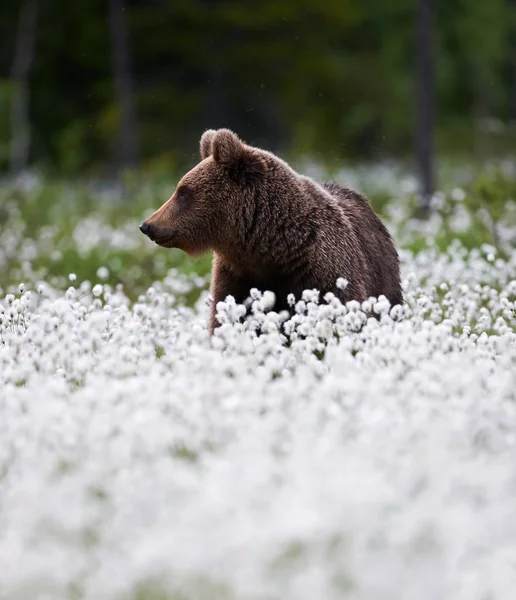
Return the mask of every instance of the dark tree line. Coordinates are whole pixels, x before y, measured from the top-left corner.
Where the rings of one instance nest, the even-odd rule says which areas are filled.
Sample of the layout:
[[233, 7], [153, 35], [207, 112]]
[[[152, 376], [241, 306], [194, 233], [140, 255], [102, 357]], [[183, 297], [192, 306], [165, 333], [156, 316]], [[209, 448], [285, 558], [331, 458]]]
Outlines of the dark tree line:
[[141, 165], [166, 171], [195, 159], [199, 135], [205, 127], [231, 126], [248, 141], [293, 154], [305, 154], [336, 165], [344, 159], [365, 160], [395, 156], [414, 161], [420, 173], [423, 198], [431, 198], [435, 178], [432, 157], [437, 152], [464, 153], [514, 150], [513, 129], [516, 116], [516, 0], [391, 0], [325, 0], [87, 0], [22, 0], [18, 3], [4, 3], [0, 9], [0, 108], [8, 106], [10, 111], [0, 111], [0, 141], [0, 169], [18, 171], [30, 164], [68, 175]]
[[138, 129], [133, 87], [134, 89], [130, 59], [129, 34], [123, 0], [109, 0], [109, 15], [112, 49], [112, 55], [115, 87], [116, 100], [120, 110], [120, 120], [117, 133], [117, 141], [116, 145], [118, 164], [122, 167], [133, 168], [137, 166], [138, 160]]
[[11, 128], [10, 161], [11, 172], [16, 173], [27, 168], [29, 159], [30, 141], [29, 87], [29, 76], [34, 54], [34, 49], [36, 33], [38, 6], [38, 0], [26, 0], [21, 7], [15, 41], [14, 54], [11, 71], [11, 107], [10, 116]]
[[419, 4], [417, 32], [418, 32], [417, 49], [418, 62], [417, 67], [417, 107], [416, 144], [417, 162], [424, 210], [427, 211], [435, 188], [434, 173], [434, 147], [433, 140], [434, 118], [435, 89], [434, 80], [434, 31], [435, 27], [434, 0], [418, 0]]

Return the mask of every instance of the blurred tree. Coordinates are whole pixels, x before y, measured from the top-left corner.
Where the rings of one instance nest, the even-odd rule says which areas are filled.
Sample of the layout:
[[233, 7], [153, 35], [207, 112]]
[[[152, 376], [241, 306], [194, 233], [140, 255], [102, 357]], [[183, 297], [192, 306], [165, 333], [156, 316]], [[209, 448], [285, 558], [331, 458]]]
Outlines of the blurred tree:
[[509, 97], [508, 116], [514, 126], [516, 124], [516, 0], [507, 0], [507, 3], [509, 15], [509, 55], [508, 66], [509, 92]]
[[11, 70], [12, 85], [11, 98], [11, 138], [10, 169], [12, 174], [17, 174], [25, 170], [28, 166], [30, 146], [29, 86], [29, 75], [33, 58], [36, 35], [38, 0], [26, 0], [21, 8], [19, 16], [15, 44], [14, 58]]
[[[120, 167], [137, 164], [158, 165], [166, 172], [195, 161], [199, 136], [205, 127], [231, 126], [248, 142], [338, 165], [345, 159], [366, 160], [395, 156], [412, 160], [418, 105], [428, 100], [423, 92], [414, 95], [414, 62], [418, 45], [418, 0], [240, 0], [47, 0], [39, 3], [37, 56], [32, 65], [13, 71], [13, 47], [22, 48], [25, 57], [32, 44], [18, 44], [21, 19], [15, 1], [0, 4], [0, 107], [30, 72], [31, 162], [68, 175], [105, 171], [115, 155]], [[514, 0], [432, 0], [435, 14], [433, 45], [435, 63], [433, 100], [439, 113], [433, 127], [436, 151], [471, 153], [475, 140], [484, 153], [497, 151], [504, 125], [516, 110], [508, 92], [514, 80], [515, 62], [508, 31], [514, 31]], [[0, 110], [0, 134], [11, 126], [9, 112]], [[9, 158], [0, 138], [0, 169], [9, 169]], [[502, 151], [515, 150], [515, 142], [507, 134]], [[39, 0], [23, 0], [25, 7]], [[481, 132], [474, 124], [481, 120]]]
[[119, 113], [116, 152], [119, 168], [132, 168], [136, 166], [138, 161], [138, 142], [137, 121], [133, 88], [133, 80], [130, 66], [129, 35], [126, 21], [125, 10], [121, 0], [109, 0], [109, 14], [112, 48], [112, 56], [117, 104]]
[[416, 130], [418, 167], [420, 183], [420, 190], [422, 201], [422, 207], [425, 212], [429, 211], [431, 198], [434, 193], [434, 150], [433, 143], [434, 119], [434, 0], [419, 0], [417, 35], [417, 125]]
[[475, 150], [479, 158], [484, 158], [491, 153], [490, 142], [499, 127], [495, 115], [502, 115], [503, 105], [507, 105], [508, 99], [506, 84], [503, 80], [503, 63], [509, 59], [509, 29], [508, 8], [506, 0], [491, 0], [485, 3], [468, 0], [458, 23], [457, 33], [463, 47], [471, 48], [470, 54], [466, 55], [465, 74], [466, 80], [471, 92], [471, 114], [473, 118]]

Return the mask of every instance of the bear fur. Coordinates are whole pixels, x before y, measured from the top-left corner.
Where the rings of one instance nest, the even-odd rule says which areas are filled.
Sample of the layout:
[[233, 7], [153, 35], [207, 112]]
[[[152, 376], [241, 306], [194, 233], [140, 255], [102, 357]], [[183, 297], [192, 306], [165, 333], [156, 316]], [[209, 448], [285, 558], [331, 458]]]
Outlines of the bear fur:
[[[201, 162], [181, 179], [172, 197], [140, 226], [141, 230], [160, 246], [180, 249], [191, 255], [198, 255], [210, 250], [214, 251], [211, 291], [214, 300], [211, 313], [210, 332], [217, 328], [216, 305], [231, 294], [239, 304], [247, 300], [251, 288], [273, 291], [276, 297], [275, 310], [288, 309], [287, 296], [292, 292], [298, 300], [303, 290], [317, 288], [322, 296], [331, 291], [343, 302], [351, 300], [363, 301], [383, 294], [394, 305], [403, 303], [397, 252], [390, 235], [363, 195], [334, 183], [319, 184], [310, 178], [297, 173], [285, 162], [270, 152], [246, 145], [230, 129], [206, 130], [200, 141]], [[344, 290], [337, 288], [336, 282], [341, 276], [350, 282]]]

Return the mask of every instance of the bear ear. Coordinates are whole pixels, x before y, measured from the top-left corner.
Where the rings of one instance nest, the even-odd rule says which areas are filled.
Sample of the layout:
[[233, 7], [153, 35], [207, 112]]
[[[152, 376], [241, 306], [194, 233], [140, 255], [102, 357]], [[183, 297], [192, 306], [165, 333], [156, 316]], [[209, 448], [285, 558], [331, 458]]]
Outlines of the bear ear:
[[212, 143], [212, 151], [214, 160], [222, 165], [229, 166], [238, 162], [239, 162], [244, 151], [244, 145], [236, 135], [228, 129], [220, 129], [215, 132]]
[[233, 132], [227, 129], [219, 129], [215, 134], [212, 140], [211, 150], [214, 160], [222, 166], [226, 167], [231, 178], [236, 181], [243, 183], [250, 183], [265, 172], [266, 166], [264, 161], [258, 152], [254, 149], [245, 145]]
[[200, 155], [202, 160], [206, 159], [206, 158], [212, 154], [212, 142], [217, 132], [212, 129], [207, 129], [203, 134], [200, 141]]

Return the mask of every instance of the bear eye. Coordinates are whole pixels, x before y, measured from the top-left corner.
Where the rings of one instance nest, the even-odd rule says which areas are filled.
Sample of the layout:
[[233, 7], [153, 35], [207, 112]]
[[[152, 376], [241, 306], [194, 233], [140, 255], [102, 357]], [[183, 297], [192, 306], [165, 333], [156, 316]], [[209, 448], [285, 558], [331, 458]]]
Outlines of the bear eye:
[[189, 199], [190, 195], [188, 188], [184, 187], [182, 187], [178, 189], [177, 194], [177, 201], [182, 204], [186, 203]]

